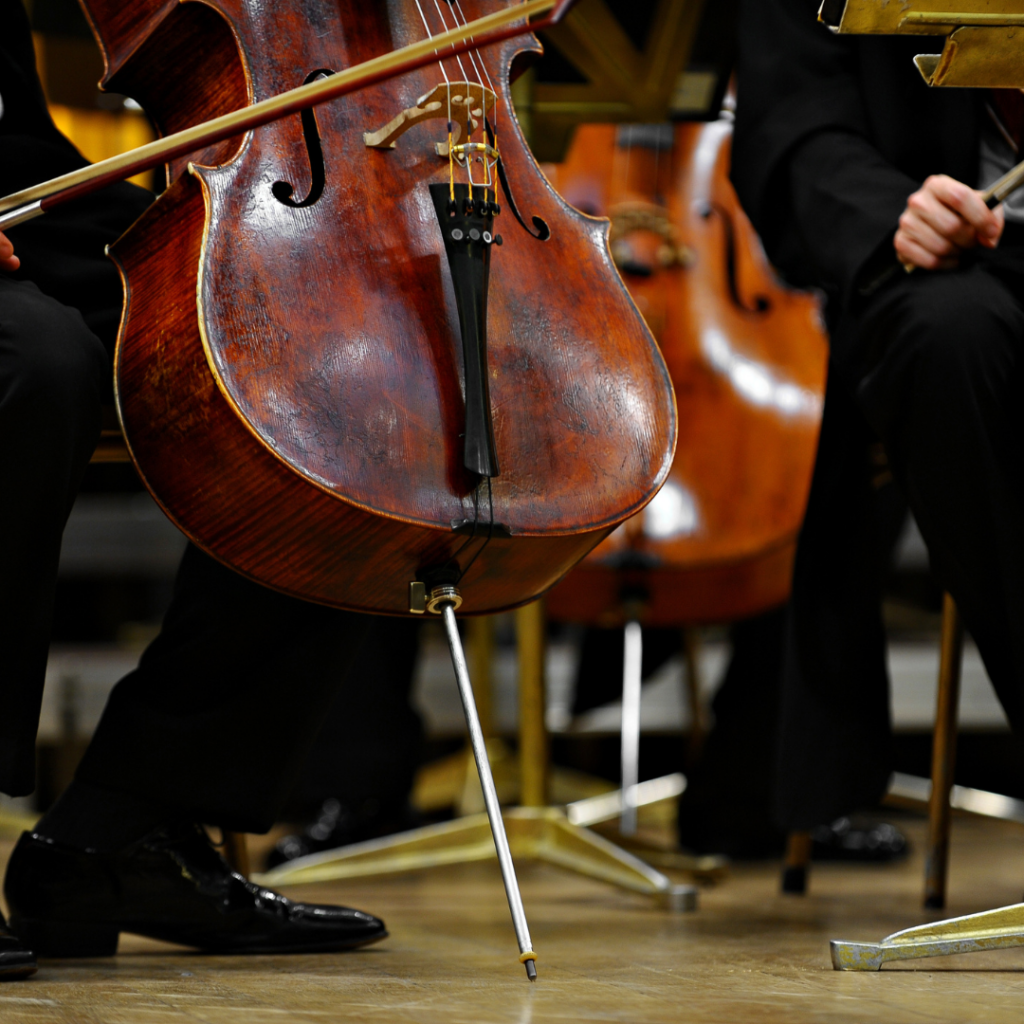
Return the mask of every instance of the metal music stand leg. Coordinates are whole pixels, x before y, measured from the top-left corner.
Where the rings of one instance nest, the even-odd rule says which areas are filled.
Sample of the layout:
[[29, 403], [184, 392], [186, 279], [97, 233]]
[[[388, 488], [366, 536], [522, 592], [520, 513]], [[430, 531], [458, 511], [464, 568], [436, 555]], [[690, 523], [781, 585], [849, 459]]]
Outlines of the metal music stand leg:
[[622, 807], [620, 822], [620, 832], [625, 836], [634, 836], [637, 830], [636, 788], [639, 781], [639, 750], [642, 672], [642, 626], [635, 620], [631, 620], [624, 626], [624, 650], [621, 728], [621, 773]]
[[893, 934], [876, 943], [863, 943], [834, 940], [829, 943], [834, 970], [860, 971], [879, 970], [884, 962], [905, 960], [986, 950], [1024, 946], [1024, 903], [994, 910], [917, 926]]

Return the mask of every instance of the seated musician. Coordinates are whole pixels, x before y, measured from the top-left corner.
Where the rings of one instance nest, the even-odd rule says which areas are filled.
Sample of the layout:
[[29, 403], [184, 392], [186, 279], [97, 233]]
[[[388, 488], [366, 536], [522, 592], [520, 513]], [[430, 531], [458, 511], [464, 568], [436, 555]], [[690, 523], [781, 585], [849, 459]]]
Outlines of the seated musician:
[[[164, 627], [133, 672], [116, 687], [73, 783], [31, 834], [24, 834], [11, 857], [4, 887], [12, 929], [0, 918], [0, 980], [25, 976], [35, 968], [35, 956], [113, 955], [121, 930], [217, 952], [295, 952], [352, 948], [386, 936], [381, 920], [350, 908], [299, 905], [232, 874], [197, 822], [253, 833], [268, 831], [290, 790], [326, 708], [357, 652], [366, 627], [365, 617], [316, 606], [260, 588], [190, 546], [184, 557]], [[102, 251], [146, 208], [150, 194], [124, 183], [12, 230], [0, 243], [0, 646], [0, 790], [16, 796], [34, 787], [34, 743], [44, 674], [62, 530], [98, 435], [101, 403], [110, 401], [111, 351], [121, 307], [121, 282]], [[20, 0], [0, 0], [0, 195], [78, 168], [84, 161], [49, 118], [36, 72], [28, 23]]]
[[870, 512], [871, 441], [881, 439], [889, 466], [927, 541], [934, 574], [960, 607], [1015, 732], [1024, 734], [1024, 522], [1018, 393], [1024, 352], [1024, 209], [987, 209], [979, 192], [1016, 162], [1024, 113], [1021, 93], [927, 88], [911, 60], [914, 53], [935, 52], [941, 41], [916, 37], [839, 37], [816, 21], [818, 0], [742, 0], [737, 114], [732, 175], [737, 191], [773, 262], [796, 284], [822, 288], [831, 340], [830, 375], [817, 465], [796, 565], [786, 650], [777, 808], [781, 826], [799, 831], [878, 800], [889, 776], [889, 708], [880, 599], [881, 562]]

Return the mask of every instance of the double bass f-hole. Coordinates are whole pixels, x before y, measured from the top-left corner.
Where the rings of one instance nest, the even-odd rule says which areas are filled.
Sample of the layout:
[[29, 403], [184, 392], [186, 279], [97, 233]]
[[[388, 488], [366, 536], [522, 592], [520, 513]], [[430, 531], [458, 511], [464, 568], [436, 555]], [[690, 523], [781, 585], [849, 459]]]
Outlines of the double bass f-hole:
[[[326, 183], [326, 173], [320, 136], [314, 107], [301, 110], [301, 123], [310, 169], [311, 183], [309, 192], [303, 200], [294, 199], [294, 186], [283, 180], [276, 181], [272, 187], [273, 194], [278, 201], [287, 206], [294, 208], [304, 208], [315, 204], [322, 194]], [[303, 85], [333, 75], [334, 71], [330, 69], [316, 69], [306, 76]]]
[[731, 299], [738, 308], [750, 313], [766, 313], [771, 307], [771, 301], [764, 295], [755, 295], [753, 305], [749, 305], [740, 294], [738, 283], [736, 260], [736, 235], [735, 226], [730, 212], [719, 203], [701, 200], [698, 205], [698, 212], [704, 220], [710, 219], [713, 213], [718, 215], [722, 222], [725, 235], [725, 245], [724, 250], [726, 279]]

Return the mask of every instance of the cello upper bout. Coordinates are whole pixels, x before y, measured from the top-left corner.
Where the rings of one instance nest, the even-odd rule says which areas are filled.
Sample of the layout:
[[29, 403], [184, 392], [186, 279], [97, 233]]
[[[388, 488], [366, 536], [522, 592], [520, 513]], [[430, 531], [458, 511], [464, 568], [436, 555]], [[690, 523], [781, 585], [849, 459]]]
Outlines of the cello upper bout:
[[[245, 106], [252, 100], [250, 80], [243, 51], [223, 13], [201, 0], [131, 0], [81, 0], [103, 52], [106, 71], [101, 84], [104, 89], [129, 95], [143, 107], [161, 135], [168, 135]], [[226, 162], [238, 153], [241, 137], [222, 141], [171, 162], [167, 169], [167, 183], [177, 180], [190, 162], [213, 166]]]

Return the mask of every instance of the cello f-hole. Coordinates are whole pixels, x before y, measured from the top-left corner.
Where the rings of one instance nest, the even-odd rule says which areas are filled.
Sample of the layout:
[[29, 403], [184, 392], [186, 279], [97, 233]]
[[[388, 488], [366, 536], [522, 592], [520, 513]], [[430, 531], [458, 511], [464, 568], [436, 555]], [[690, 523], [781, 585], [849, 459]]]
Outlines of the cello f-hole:
[[[300, 112], [301, 124], [309, 162], [311, 179], [310, 191], [303, 200], [294, 199], [294, 186], [283, 180], [276, 181], [272, 187], [273, 194], [278, 201], [287, 206], [294, 208], [303, 208], [313, 205], [322, 195], [326, 182], [326, 173], [320, 136], [314, 108], [307, 108]], [[314, 81], [335, 74], [331, 69], [316, 69], [305, 78], [304, 85]]]

